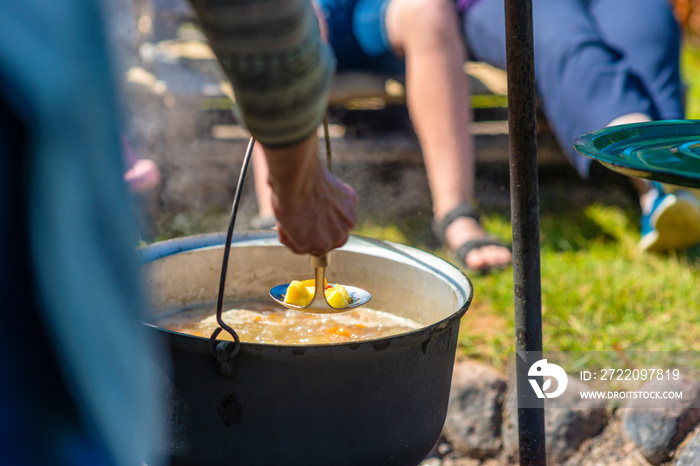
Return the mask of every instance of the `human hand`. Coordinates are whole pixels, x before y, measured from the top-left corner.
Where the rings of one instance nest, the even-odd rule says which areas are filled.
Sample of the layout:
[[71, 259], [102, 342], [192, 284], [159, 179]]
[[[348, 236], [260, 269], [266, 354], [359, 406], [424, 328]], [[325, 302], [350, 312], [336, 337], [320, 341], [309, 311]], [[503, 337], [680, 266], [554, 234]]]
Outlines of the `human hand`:
[[296, 253], [307, 253], [319, 256], [346, 243], [348, 239], [350, 230], [356, 225], [356, 214], [357, 196], [353, 189], [323, 169], [315, 179], [309, 181], [306, 189], [296, 197], [285, 196], [281, 197], [273, 196], [273, 207], [278, 221], [277, 226], [280, 242]]
[[319, 256], [345, 244], [357, 221], [356, 210], [358, 200], [355, 191], [330, 173], [317, 156], [318, 138], [314, 135], [300, 144], [282, 149], [274, 149], [264, 148], [269, 167], [269, 183], [273, 191], [272, 203], [277, 221], [277, 227], [280, 242], [296, 253], [303, 254], [307, 253]]
[[153, 188], [159, 184], [161, 179], [160, 172], [156, 164], [152, 161], [148, 159], [138, 159], [129, 170], [126, 171], [124, 175], [124, 179], [127, 183], [131, 191], [139, 193], [147, 191]]

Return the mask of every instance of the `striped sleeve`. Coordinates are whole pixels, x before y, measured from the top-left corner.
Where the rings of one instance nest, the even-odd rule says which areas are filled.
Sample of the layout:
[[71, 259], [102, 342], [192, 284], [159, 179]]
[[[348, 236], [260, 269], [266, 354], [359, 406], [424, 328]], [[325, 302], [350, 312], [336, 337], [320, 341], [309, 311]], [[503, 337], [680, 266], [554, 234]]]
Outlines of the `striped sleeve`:
[[232, 85], [243, 121], [253, 136], [265, 146], [285, 146], [299, 142], [315, 131], [320, 122], [327, 103], [327, 98], [335, 62], [329, 46], [321, 41], [318, 23], [310, 0], [190, 0], [205, 35]]

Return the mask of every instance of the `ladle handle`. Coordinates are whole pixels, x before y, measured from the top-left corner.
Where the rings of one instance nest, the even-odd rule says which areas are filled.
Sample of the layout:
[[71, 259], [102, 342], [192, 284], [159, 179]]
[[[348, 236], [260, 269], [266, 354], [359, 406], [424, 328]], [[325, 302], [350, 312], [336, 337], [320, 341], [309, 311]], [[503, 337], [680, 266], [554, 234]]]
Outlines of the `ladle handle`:
[[[310, 255], [310, 264], [314, 267], [315, 281], [315, 293], [312, 301], [322, 300], [326, 307], [331, 308], [326, 299], [324, 291], [325, 285], [325, 269], [330, 263], [330, 253], [327, 253], [320, 256]], [[324, 111], [323, 120], [324, 135], [326, 146], [326, 158], [328, 170], [332, 173], [330, 136], [327, 117], [327, 113]]]
[[311, 265], [315, 268], [321, 267], [323, 268], [327, 267], [330, 263], [330, 255], [331, 254], [327, 253], [320, 256], [316, 256], [312, 255], [310, 257], [310, 261]]
[[315, 281], [315, 288], [314, 301], [327, 303], [324, 292], [325, 284], [325, 268], [330, 264], [329, 254], [323, 254], [325, 255], [318, 256], [310, 255], [310, 264], [314, 267]]

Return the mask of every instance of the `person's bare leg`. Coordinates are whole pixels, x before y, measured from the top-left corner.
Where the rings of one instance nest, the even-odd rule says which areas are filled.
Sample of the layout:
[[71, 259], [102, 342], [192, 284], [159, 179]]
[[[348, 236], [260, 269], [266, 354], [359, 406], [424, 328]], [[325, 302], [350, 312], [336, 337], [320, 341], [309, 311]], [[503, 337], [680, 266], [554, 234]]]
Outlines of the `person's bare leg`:
[[269, 171], [264, 151], [261, 145], [256, 143], [253, 148], [252, 159], [256, 197], [258, 205], [258, 218], [263, 219], [274, 218], [274, 212], [272, 204], [272, 196], [273, 194], [268, 182], [269, 175]]
[[[386, 20], [388, 36], [394, 48], [405, 56], [407, 102], [413, 124], [420, 141], [433, 201], [434, 217], [439, 220], [461, 203], [473, 203], [475, 168], [473, 141], [469, 128], [471, 117], [469, 84], [462, 67], [467, 57], [460, 33], [454, 2], [449, 0], [393, 0], [387, 10]], [[470, 251], [465, 260], [467, 267], [478, 269], [508, 264], [512, 260], [510, 249], [500, 246], [487, 246]], [[486, 233], [476, 220], [461, 217], [448, 226], [445, 237], [448, 247], [454, 250], [467, 241], [484, 237]]]

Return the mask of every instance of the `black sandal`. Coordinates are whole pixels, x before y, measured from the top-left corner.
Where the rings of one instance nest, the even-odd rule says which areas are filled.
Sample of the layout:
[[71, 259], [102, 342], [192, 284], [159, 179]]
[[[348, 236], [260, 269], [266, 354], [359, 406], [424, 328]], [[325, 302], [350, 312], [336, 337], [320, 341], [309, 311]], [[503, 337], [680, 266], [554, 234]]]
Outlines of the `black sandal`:
[[[466, 258], [471, 251], [486, 246], [497, 246], [510, 248], [497, 238], [491, 235], [487, 236], [467, 241], [452, 252], [453, 259], [458, 262], [458, 265], [468, 271], [485, 275], [491, 271], [508, 267], [512, 264], [505, 264], [498, 266], [489, 266], [478, 269], [472, 269], [466, 266]], [[448, 227], [457, 219], [462, 217], [471, 218], [480, 224], [480, 216], [477, 210], [470, 204], [463, 203], [459, 205], [454, 209], [446, 214], [440, 221], [433, 221], [432, 228], [434, 233], [442, 243], [446, 245], [445, 233]]]

